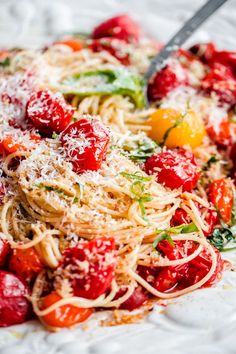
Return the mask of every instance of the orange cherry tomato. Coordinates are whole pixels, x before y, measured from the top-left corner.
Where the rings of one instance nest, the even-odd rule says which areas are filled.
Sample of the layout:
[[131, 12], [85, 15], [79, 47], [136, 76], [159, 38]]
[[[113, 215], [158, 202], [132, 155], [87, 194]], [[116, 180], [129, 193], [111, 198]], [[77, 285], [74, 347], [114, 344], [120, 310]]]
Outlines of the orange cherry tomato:
[[25, 249], [14, 249], [10, 258], [9, 265], [10, 270], [18, 275], [23, 277], [26, 281], [30, 282], [32, 280], [36, 277], [38, 273], [42, 271], [44, 266], [39, 256], [36, 251], [32, 246], [31, 248]]
[[82, 48], [83, 50], [84, 45], [83, 45], [82, 41], [78, 40], [79, 39], [70, 38], [69, 39], [61, 40], [54, 43], [56, 44], [60, 44], [65, 45], [69, 47], [75, 52], [80, 51]]
[[[93, 312], [93, 310], [88, 308], [79, 308], [72, 305], [64, 305], [57, 308], [57, 309], [42, 317], [43, 322], [52, 327], [65, 328], [70, 327], [78, 323], [85, 321]], [[53, 292], [45, 297], [42, 302], [42, 307], [44, 310], [57, 302], [62, 299], [57, 293]]]
[[190, 110], [183, 112], [170, 108], [159, 108], [153, 113], [147, 121], [147, 123], [151, 128], [149, 135], [152, 139], [161, 144], [165, 138], [165, 145], [170, 148], [178, 147], [182, 147], [188, 145], [193, 148], [200, 145], [205, 135], [205, 131], [204, 124], [202, 120], [194, 111]]
[[[19, 151], [25, 151], [28, 149], [22, 144], [17, 142], [13, 136], [9, 135], [6, 135], [0, 142], [0, 154], [6, 153], [4, 154], [8, 155]], [[34, 135], [36, 134], [31, 134], [30, 136], [30, 140], [36, 143], [37, 143], [41, 140], [40, 136]]]
[[233, 186], [232, 182], [228, 179], [220, 179], [212, 182], [209, 189], [209, 198], [210, 200], [219, 211], [221, 215], [224, 222], [226, 223], [230, 222], [231, 218], [231, 214], [233, 206], [234, 194]]

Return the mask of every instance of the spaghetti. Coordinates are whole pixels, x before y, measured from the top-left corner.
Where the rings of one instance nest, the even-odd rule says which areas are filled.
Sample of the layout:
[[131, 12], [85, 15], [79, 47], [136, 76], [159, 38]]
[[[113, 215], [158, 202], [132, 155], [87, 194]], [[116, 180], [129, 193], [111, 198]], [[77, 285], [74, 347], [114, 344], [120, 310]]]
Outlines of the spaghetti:
[[[200, 86], [210, 68], [196, 55], [183, 51], [155, 77], [149, 87], [150, 108], [146, 109], [143, 104], [141, 77], [158, 47], [150, 41], [138, 45], [135, 41], [129, 43], [122, 38], [96, 38], [61, 40], [45, 50], [25, 50], [9, 53], [9, 64], [1, 69], [0, 95], [1, 99], [0, 134], [1, 169], [0, 200], [0, 240], [10, 255], [9, 266], [0, 249], [0, 263], [4, 271], [10, 270], [9, 277], [23, 276], [28, 284], [22, 282], [22, 286], [33, 291], [27, 298], [32, 303], [34, 312], [49, 330], [76, 325], [91, 314], [90, 310], [82, 317], [82, 309], [113, 308], [132, 310], [139, 307], [150, 298], [169, 299], [205, 286], [210, 286], [220, 279], [224, 264], [214, 242], [218, 230], [228, 230], [227, 240], [234, 242], [233, 228], [235, 207], [233, 201], [234, 186], [229, 176], [232, 165], [228, 148], [216, 139], [222, 136], [220, 116], [222, 112], [226, 115], [232, 105], [222, 107], [216, 94], [207, 95]], [[13, 323], [0, 319], [1, 326], [24, 322], [28, 315], [20, 312], [20, 317]], [[235, 129], [235, 123], [228, 122], [227, 139], [231, 139], [230, 131]], [[211, 194], [215, 182], [218, 186], [219, 195]], [[212, 125], [212, 115], [217, 117], [215, 129]], [[111, 25], [120, 21], [118, 17], [111, 20]], [[71, 315], [70, 320], [65, 315], [69, 310]]]

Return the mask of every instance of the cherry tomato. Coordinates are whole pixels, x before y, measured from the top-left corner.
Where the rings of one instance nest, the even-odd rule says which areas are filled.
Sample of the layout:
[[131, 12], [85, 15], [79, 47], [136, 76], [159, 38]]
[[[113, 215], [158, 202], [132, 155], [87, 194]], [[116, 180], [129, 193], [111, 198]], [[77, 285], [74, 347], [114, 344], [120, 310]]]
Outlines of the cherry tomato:
[[75, 296], [91, 299], [95, 299], [106, 292], [110, 287], [114, 276], [115, 262], [115, 257], [114, 252], [115, 248], [114, 239], [110, 238], [101, 237], [91, 241], [78, 243], [76, 247], [66, 249], [64, 253], [63, 261], [61, 265], [62, 269], [68, 267], [73, 270], [71, 283]]
[[212, 59], [215, 53], [216, 49], [215, 45], [213, 43], [209, 42], [210, 43], [202, 43], [193, 45], [189, 50], [190, 52], [196, 56], [204, 63], [208, 63], [213, 60]]
[[231, 67], [235, 72], [236, 66], [236, 52], [224, 51], [215, 51], [212, 60], [213, 62], [217, 62], [225, 65]]
[[0, 268], [4, 267], [6, 263], [7, 258], [10, 252], [10, 246], [8, 242], [4, 239], [0, 237]]
[[155, 279], [153, 286], [159, 291], [164, 292], [169, 291], [174, 289], [178, 282], [178, 274], [174, 268], [173, 266], [173, 269], [170, 267], [166, 267], [160, 271]]
[[49, 91], [39, 91], [33, 93], [28, 101], [26, 110], [27, 112], [27, 117], [32, 123], [41, 133], [50, 134], [54, 132], [59, 133], [63, 131], [67, 127], [71, 120], [72, 116], [74, 112], [74, 108], [65, 102], [64, 98], [53, 93]]
[[29, 295], [29, 289], [26, 284], [15, 275], [9, 272], [4, 271], [0, 271], [0, 327], [5, 327], [22, 323], [26, 321], [30, 318], [31, 312], [31, 307], [29, 301], [26, 299]]
[[[79, 308], [75, 306], [71, 305], [64, 305], [59, 307], [55, 310], [46, 315], [41, 317], [41, 318], [46, 325], [53, 327], [63, 328], [67, 328], [73, 326], [78, 323], [85, 321], [93, 312], [93, 310], [88, 308]], [[48, 295], [43, 299], [42, 304], [42, 309], [45, 309], [62, 299], [58, 294], [54, 292]]]
[[184, 68], [189, 68], [191, 64], [192, 63], [199, 59], [194, 55], [190, 53], [190, 52], [180, 48], [176, 53], [175, 51], [174, 57], [176, 57]]
[[84, 45], [83, 45], [82, 41], [74, 38], [67, 38], [69, 39], [60, 40], [55, 42], [55, 44], [60, 44], [70, 47], [74, 52], [81, 51], [79, 50], [83, 49]]
[[107, 51], [108, 52], [117, 59], [124, 65], [129, 65], [130, 63], [130, 48], [124, 40], [122, 40], [115, 38], [111, 38], [107, 37], [109, 38], [93, 39], [90, 45], [89, 43], [89, 48], [90, 48], [95, 52]]
[[[136, 287], [130, 297], [118, 307], [121, 309], [124, 309], [130, 311], [132, 311], [142, 306], [148, 299], [148, 295], [146, 291], [140, 286]], [[124, 290], [120, 290], [115, 298], [118, 299], [122, 296], [123, 296], [126, 291]]]
[[107, 20], [95, 27], [93, 32], [92, 34], [92, 38], [97, 39], [106, 37], [110, 37], [117, 38], [123, 40], [127, 42], [131, 42], [138, 43], [140, 38], [140, 28], [138, 24], [131, 18], [127, 15], [118, 15], [120, 16], [113, 17]]
[[165, 146], [171, 148], [178, 147], [182, 147], [188, 145], [193, 148], [199, 146], [202, 142], [205, 135], [205, 129], [204, 124], [201, 118], [197, 113], [192, 110], [182, 111], [182, 112], [175, 109], [169, 108], [158, 108], [149, 118], [146, 123], [148, 125], [153, 129], [149, 132], [149, 136], [158, 143], [162, 143], [165, 135], [169, 130], [168, 136], [165, 140]]
[[193, 154], [189, 151], [182, 148], [178, 150], [167, 151], [155, 154], [148, 159], [145, 164], [145, 169], [146, 173], [155, 175], [157, 182], [169, 188], [173, 189], [182, 187], [183, 191], [192, 191], [195, 187], [200, 176], [197, 164]]
[[62, 134], [61, 138], [61, 142], [65, 149], [68, 157], [71, 161], [73, 165], [75, 172], [80, 173], [84, 172], [88, 170], [98, 170], [101, 166], [102, 163], [105, 158], [108, 146], [109, 140], [109, 130], [97, 119], [83, 118], [75, 123], [68, 126], [68, 127]]
[[169, 65], [171, 64], [166, 65], [163, 69], [156, 73], [156, 74], [150, 82], [148, 86], [148, 96], [149, 100], [153, 101], [157, 101], [163, 99], [169, 93], [175, 89], [179, 86], [186, 85], [188, 81], [187, 75], [187, 71], [177, 62], [173, 65]]
[[208, 94], [212, 94], [213, 93], [217, 95], [219, 99], [219, 103], [223, 104], [227, 104], [230, 106], [236, 105], [236, 81], [234, 78], [231, 68], [225, 66], [219, 63], [214, 63], [209, 73], [205, 77], [202, 82], [201, 86], [204, 92]]
[[25, 249], [14, 249], [10, 258], [9, 264], [9, 268], [12, 272], [17, 274], [17, 275], [21, 276], [28, 282], [32, 281], [37, 275], [39, 273], [43, 270], [44, 267], [42, 262], [36, 251], [32, 246], [31, 248]]
[[[189, 262], [188, 267], [188, 272], [182, 280], [181, 287], [186, 288], [184, 287], [190, 286], [196, 283], [206, 276], [210, 269], [212, 264], [212, 261], [210, 253], [204, 249], [199, 255]], [[212, 276], [202, 287], [207, 287], [211, 286], [221, 279], [224, 263], [221, 257], [220, 253], [215, 247], [211, 246], [214, 250], [217, 256], [217, 265], [215, 270]], [[195, 250], [197, 246], [193, 245], [191, 252]]]
[[232, 182], [228, 179], [224, 178], [226, 179], [221, 179], [213, 181], [210, 186], [209, 189], [209, 198], [210, 200], [213, 204], [219, 211], [222, 218], [225, 223], [229, 223], [231, 219], [231, 214], [233, 205], [234, 195], [233, 186]]
[[[6, 135], [0, 142], [0, 155], [5, 153], [7, 155], [17, 152], [21, 151], [25, 151], [29, 149], [23, 144], [25, 143], [18, 143], [17, 141], [17, 137], [13, 136], [9, 134], [10, 135]], [[38, 136], [34, 134], [31, 134], [30, 137], [30, 141], [31, 141], [36, 144], [42, 139]], [[23, 135], [21, 140], [23, 140], [24, 135], [25, 134], [20, 131], [19, 132], [20, 134]]]
[[229, 122], [227, 119], [223, 119], [219, 124], [212, 124], [207, 127], [207, 132], [212, 141], [219, 146], [227, 148], [232, 142], [235, 134], [236, 132], [236, 124], [234, 123]]

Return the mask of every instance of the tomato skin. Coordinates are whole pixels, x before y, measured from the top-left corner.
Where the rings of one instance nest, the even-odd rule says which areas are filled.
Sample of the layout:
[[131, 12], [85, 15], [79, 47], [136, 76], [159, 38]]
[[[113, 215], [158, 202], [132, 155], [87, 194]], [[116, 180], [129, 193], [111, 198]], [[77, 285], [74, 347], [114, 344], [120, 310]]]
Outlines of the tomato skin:
[[[62, 134], [61, 139], [62, 144], [66, 150], [68, 158], [71, 159], [74, 169], [75, 173], [82, 173], [88, 170], [98, 170], [101, 166], [102, 163], [105, 158], [108, 146], [109, 140], [109, 130], [97, 119], [93, 119], [83, 118], [77, 122], [70, 125], [68, 127]], [[76, 144], [77, 141], [82, 142], [77, 149]]]
[[63, 98], [47, 90], [41, 91], [33, 92], [27, 104], [26, 111], [27, 117], [28, 119], [40, 133], [48, 134], [52, 134], [53, 132], [60, 133], [68, 126], [71, 121], [72, 116], [75, 111], [73, 107], [65, 102]]
[[107, 37], [109, 38], [104, 38], [96, 39], [92, 40], [91, 44], [89, 44], [89, 48], [90, 48], [95, 52], [107, 51], [108, 52], [117, 59], [124, 65], [129, 65], [130, 63], [130, 56], [128, 52], [128, 47], [127, 43], [123, 40], [115, 38], [113, 38]]
[[[66, 249], [63, 256], [63, 260], [61, 265], [62, 269], [68, 266], [73, 268], [73, 272], [76, 276], [72, 277], [71, 284], [75, 294], [73, 295], [90, 299], [95, 299], [110, 289], [111, 283], [114, 277], [115, 261], [115, 254], [114, 256], [115, 246], [114, 239], [104, 237], [100, 237], [88, 242], [84, 242], [78, 243], [76, 247]], [[85, 270], [78, 265], [78, 262], [87, 262], [88, 266]]]
[[127, 42], [131, 42], [138, 43], [140, 38], [140, 28], [138, 24], [130, 17], [127, 15], [120, 15], [111, 18], [103, 22], [96, 27], [95, 27], [93, 31], [92, 36], [93, 39], [97, 39], [106, 37], [110, 37], [117, 38], [123, 40]]
[[67, 38], [69, 39], [60, 40], [55, 42], [54, 44], [59, 44], [59, 45], [61, 44], [69, 47], [73, 50], [72, 51], [76, 52], [82, 50], [84, 46], [82, 42], [81, 41], [74, 38]]
[[[9, 155], [10, 154], [21, 151], [26, 151], [27, 149], [25, 145], [23, 144], [13, 140], [17, 139], [14, 136], [10, 135], [6, 135], [0, 142], [0, 155], [3, 154]], [[34, 134], [31, 134], [30, 136], [30, 140], [36, 144], [42, 139], [38, 136]]]
[[[132, 311], [142, 306], [148, 299], [148, 295], [146, 291], [140, 286], [136, 287], [130, 297], [118, 307], [121, 309], [128, 310], [128, 311]], [[115, 298], [118, 299], [119, 299], [119, 297], [123, 296], [125, 292], [125, 290], [120, 290]]]
[[223, 119], [220, 123], [219, 125], [209, 125], [207, 128], [207, 132], [212, 141], [216, 144], [221, 147], [227, 148], [232, 142], [236, 129], [236, 124], [234, 123], [229, 122], [227, 119]]
[[182, 187], [183, 191], [192, 191], [195, 187], [200, 176], [195, 158], [191, 152], [181, 148], [181, 149], [163, 152], [155, 154], [148, 159], [145, 164], [145, 170], [147, 174], [155, 174], [157, 182], [171, 189], [174, 189]]
[[5, 266], [6, 262], [7, 259], [10, 252], [10, 248], [11, 250], [9, 243], [4, 239], [0, 237], [0, 268], [3, 268]]
[[190, 52], [196, 56], [204, 63], [208, 63], [212, 60], [216, 50], [215, 44], [210, 42], [208, 43], [202, 43], [193, 45], [189, 50]]
[[[186, 70], [177, 62], [174, 66], [170, 65], [166, 65], [163, 69], [156, 73], [156, 74], [153, 78], [148, 85], [148, 96], [149, 100], [153, 101], [157, 101], [163, 99], [169, 93], [179, 86], [184, 85], [186, 85], [188, 81], [187, 74]], [[175, 66], [179, 67], [178, 68], [178, 73], [181, 73], [177, 75], [177, 71]]]
[[12, 252], [9, 262], [9, 269], [14, 273], [20, 276], [28, 282], [30, 282], [36, 278], [37, 274], [41, 272], [43, 270], [44, 266], [38, 255], [36, 251], [32, 246], [31, 248], [25, 249], [14, 249]]
[[29, 296], [29, 289], [25, 283], [12, 273], [4, 271], [0, 271], [0, 327], [6, 327], [22, 323], [30, 319], [31, 313], [31, 307], [29, 302], [26, 297]]
[[232, 210], [234, 197], [233, 186], [230, 180], [228, 179], [220, 179], [212, 182], [209, 188], [209, 197], [210, 201], [214, 204], [214, 206], [218, 208], [222, 218], [225, 223], [226, 223], [230, 222], [231, 218], [231, 214]]
[[[41, 317], [41, 318], [48, 326], [62, 328], [67, 328], [84, 321], [93, 313], [93, 310], [88, 308], [79, 308], [75, 306], [71, 305], [63, 305], [46, 315]], [[42, 309], [45, 309], [62, 299], [56, 292], [50, 294], [43, 298], [42, 303]]]
[[166, 267], [160, 271], [155, 280], [153, 285], [155, 289], [159, 291], [164, 292], [171, 290], [177, 285], [178, 281], [178, 275], [176, 271], [170, 267]]

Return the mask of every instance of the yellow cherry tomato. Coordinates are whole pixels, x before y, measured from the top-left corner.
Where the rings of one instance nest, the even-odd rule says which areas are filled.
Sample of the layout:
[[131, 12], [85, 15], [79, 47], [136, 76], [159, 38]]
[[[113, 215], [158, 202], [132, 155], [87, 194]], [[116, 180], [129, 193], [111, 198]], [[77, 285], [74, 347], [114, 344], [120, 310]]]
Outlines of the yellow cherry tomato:
[[183, 147], [184, 145], [188, 145], [193, 148], [194, 148], [201, 144], [203, 139], [205, 135], [205, 131], [204, 124], [202, 120], [195, 112], [191, 110], [187, 110], [182, 112], [171, 108], [159, 108], [153, 113], [147, 121], [147, 124], [152, 127], [148, 135], [158, 143], [163, 144], [170, 148], [179, 147]]

